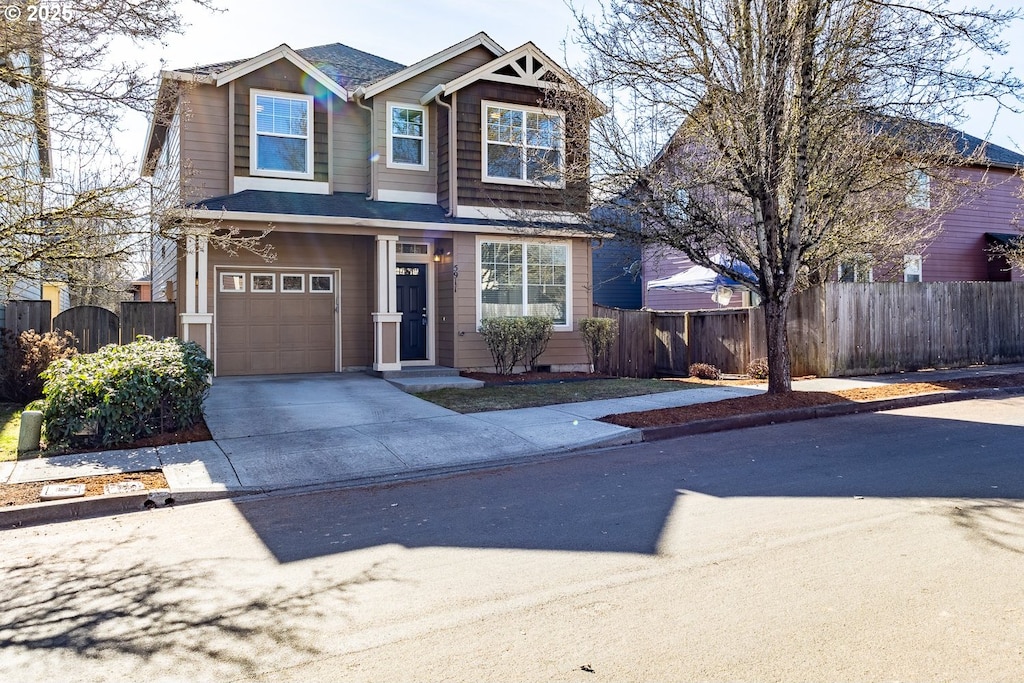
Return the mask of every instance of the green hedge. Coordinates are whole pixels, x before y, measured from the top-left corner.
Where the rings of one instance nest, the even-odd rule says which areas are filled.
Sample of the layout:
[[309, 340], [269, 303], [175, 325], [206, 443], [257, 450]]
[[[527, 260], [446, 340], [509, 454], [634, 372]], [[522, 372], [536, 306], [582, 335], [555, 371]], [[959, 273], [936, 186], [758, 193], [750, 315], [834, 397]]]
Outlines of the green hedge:
[[131, 344], [105, 346], [97, 352], [54, 362], [44, 373], [44, 435], [49, 447], [65, 445], [106, 446], [125, 444], [146, 436], [188, 427], [202, 418], [202, 403], [209, 389], [213, 363], [196, 343], [171, 338], [158, 341], [142, 336]]
[[599, 363], [608, 353], [617, 336], [617, 321], [609, 318], [584, 318], [580, 320], [579, 327], [580, 332], [590, 364], [596, 369]]
[[527, 371], [533, 370], [537, 360], [546, 348], [553, 332], [553, 321], [550, 317], [536, 316], [500, 317], [483, 319], [480, 331], [491, 354], [496, 372], [505, 375], [510, 374], [521, 362]]

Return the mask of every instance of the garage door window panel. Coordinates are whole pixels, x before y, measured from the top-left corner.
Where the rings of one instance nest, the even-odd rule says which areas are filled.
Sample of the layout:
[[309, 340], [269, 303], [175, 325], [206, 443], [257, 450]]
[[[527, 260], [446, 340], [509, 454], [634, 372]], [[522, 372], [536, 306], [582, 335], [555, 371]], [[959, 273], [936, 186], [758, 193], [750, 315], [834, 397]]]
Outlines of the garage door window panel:
[[273, 274], [263, 273], [253, 273], [251, 276], [251, 292], [266, 292], [271, 293], [275, 291], [275, 277]]

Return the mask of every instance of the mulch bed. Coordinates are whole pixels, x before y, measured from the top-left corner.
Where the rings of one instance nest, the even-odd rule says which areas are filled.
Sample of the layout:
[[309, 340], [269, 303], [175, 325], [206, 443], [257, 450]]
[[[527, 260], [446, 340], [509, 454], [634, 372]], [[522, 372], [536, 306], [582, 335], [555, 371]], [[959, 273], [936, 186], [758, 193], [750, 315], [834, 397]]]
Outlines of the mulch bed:
[[162, 472], [158, 471], [137, 472], [102, 475], [50, 481], [0, 485], [0, 506], [6, 507], [10, 506], [31, 504], [40, 502], [40, 493], [43, 487], [49, 484], [86, 484], [85, 497], [104, 495], [104, 484], [130, 481], [140, 481], [147, 490], [164, 489], [168, 488], [168, 483]]

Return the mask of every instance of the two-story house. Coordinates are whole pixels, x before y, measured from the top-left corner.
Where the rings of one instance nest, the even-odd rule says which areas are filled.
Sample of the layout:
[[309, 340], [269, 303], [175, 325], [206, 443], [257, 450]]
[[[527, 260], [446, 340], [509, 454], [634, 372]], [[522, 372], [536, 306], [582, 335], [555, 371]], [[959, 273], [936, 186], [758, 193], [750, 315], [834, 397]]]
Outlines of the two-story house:
[[273, 263], [243, 252], [233, 255], [211, 248], [202, 235], [157, 246], [152, 298], [177, 301], [181, 336], [201, 343], [214, 360], [217, 375], [319, 372], [370, 368], [386, 372], [420, 364], [486, 370], [493, 362], [477, 327], [490, 316], [548, 315], [556, 330], [540, 363], [567, 370], [587, 366], [576, 322], [591, 313], [591, 254], [588, 234], [572, 217], [586, 214], [587, 182], [570, 178], [566, 169], [587, 163], [589, 121], [605, 109], [588, 93], [565, 99], [577, 86], [568, 73], [530, 42], [508, 52], [482, 32], [408, 67], [337, 43], [295, 51], [286, 44], [248, 59], [163, 73], [157, 104], [145, 151], [143, 171], [191, 211], [190, 219], [246, 235], [273, 226], [265, 240], [277, 251]]
[[[902, 263], [889, 264], [884, 268], [872, 263], [870, 255], [836, 264], [830, 279], [852, 282], [888, 281], [919, 282], [980, 281], [1024, 281], [1024, 274], [1010, 267], [1005, 258], [993, 255], [991, 247], [1020, 238], [1018, 224], [1024, 212], [1024, 185], [1019, 174], [1024, 167], [1024, 155], [985, 141], [961, 131], [949, 129], [950, 137], [966, 163], [949, 170], [963, 195], [963, 199], [941, 216], [934, 234], [917, 252], [903, 255]], [[707, 292], [678, 291], [647, 287], [650, 282], [667, 278], [691, 268], [693, 264], [682, 252], [660, 245], [647, 244], [643, 248], [642, 287], [644, 307], [653, 310], [693, 310], [719, 307]], [[916, 183], [907, 197], [908, 211], [936, 211], [931, 182], [927, 174], [915, 174]], [[743, 291], [741, 296], [734, 296], [728, 307], [749, 306], [750, 296]]]

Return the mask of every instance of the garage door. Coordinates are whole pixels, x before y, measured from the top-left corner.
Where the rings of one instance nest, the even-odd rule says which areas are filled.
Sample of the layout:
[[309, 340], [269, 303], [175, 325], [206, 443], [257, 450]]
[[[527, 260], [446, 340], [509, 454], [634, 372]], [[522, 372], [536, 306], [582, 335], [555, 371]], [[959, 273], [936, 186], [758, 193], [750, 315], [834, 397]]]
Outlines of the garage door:
[[263, 270], [222, 270], [217, 272], [216, 333], [216, 355], [215, 370], [218, 375], [238, 375], [331, 372], [336, 371], [337, 343], [336, 304], [337, 296], [336, 273], [310, 270]]

